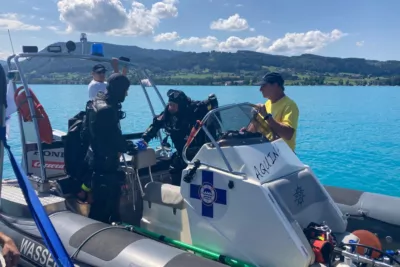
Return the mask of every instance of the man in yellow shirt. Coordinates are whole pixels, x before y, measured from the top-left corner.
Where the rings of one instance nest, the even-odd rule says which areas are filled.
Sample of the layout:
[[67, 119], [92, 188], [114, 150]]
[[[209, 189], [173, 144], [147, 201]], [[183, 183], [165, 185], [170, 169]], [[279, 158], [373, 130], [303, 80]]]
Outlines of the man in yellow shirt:
[[261, 82], [257, 83], [260, 87], [263, 97], [268, 99], [265, 104], [258, 104], [258, 112], [262, 116], [258, 118], [264, 120], [268, 123], [270, 130], [261, 129], [263, 128], [257, 130], [262, 133], [271, 141], [281, 137], [294, 152], [296, 144], [296, 133], [298, 126], [299, 110], [296, 103], [284, 94], [284, 80], [279, 73], [268, 73], [263, 77]]

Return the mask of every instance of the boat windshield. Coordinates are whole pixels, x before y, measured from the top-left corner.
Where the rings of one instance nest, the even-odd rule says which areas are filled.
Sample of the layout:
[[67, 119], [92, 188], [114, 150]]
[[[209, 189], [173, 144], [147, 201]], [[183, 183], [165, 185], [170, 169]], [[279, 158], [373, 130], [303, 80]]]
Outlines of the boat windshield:
[[[217, 142], [230, 136], [235, 134], [244, 135], [251, 137], [261, 136], [261, 132], [269, 131], [269, 126], [264, 120], [260, 119], [259, 115], [256, 110], [256, 106], [249, 103], [242, 103], [238, 104], [234, 104], [222, 107], [209, 112], [202, 121], [203, 126], [208, 132]], [[253, 134], [245, 133], [249, 132]]]
[[[189, 163], [190, 158], [186, 157], [186, 152], [191, 150], [203, 140], [200, 144], [208, 143], [218, 149], [224, 146], [233, 146], [254, 143], [266, 142], [273, 141], [266, 138], [263, 133], [267, 133], [271, 130], [268, 125], [256, 111], [256, 105], [248, 103], [241, 103], [237, 104], [226, 105], [208, 112], [200, 124], [196, 125], [193, 130], [193, 134], [188, 140], [183, 153], [186, 162]], [[224, 157], [222, 151], [220, 150], [221, 156]]]

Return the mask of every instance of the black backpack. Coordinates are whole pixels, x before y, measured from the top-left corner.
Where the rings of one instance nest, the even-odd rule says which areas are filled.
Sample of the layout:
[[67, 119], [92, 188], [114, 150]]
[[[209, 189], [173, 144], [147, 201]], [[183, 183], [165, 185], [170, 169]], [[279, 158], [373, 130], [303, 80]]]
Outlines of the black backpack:
[[85, 125], [86, 111], [82, 111], [73, 117], [68, 121], [68, 131], [66, 135], [63, 139], [64, 145], [64, 156], [65, 172], [72, 178], [78, 180], [82, 180], [88, 169], [88, 164], [85, 160], [86, 155], [89, 147], [89, 141]]

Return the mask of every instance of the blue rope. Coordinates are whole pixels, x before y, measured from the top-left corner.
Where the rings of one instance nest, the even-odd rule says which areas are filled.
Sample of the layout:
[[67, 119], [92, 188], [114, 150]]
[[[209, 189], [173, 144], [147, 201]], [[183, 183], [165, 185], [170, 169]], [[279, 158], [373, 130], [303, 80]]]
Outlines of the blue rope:
[[63, 245], [60, 239], [44, 209], [38, 197], [32, 187], [27, 177], [24, 173], [20, 166], [16, 161], [10, 147], [7, 143], [6, 136], [6, 128], [2, 127], [0, 130], [0, 140], [3, 141], [4, 147], [7, 151], [12, 167], [29, 208], [33, 218], [44, 240], [46, 246], [49, 250], [58, 266], [61, 267], [74, 267], [74, 265]]

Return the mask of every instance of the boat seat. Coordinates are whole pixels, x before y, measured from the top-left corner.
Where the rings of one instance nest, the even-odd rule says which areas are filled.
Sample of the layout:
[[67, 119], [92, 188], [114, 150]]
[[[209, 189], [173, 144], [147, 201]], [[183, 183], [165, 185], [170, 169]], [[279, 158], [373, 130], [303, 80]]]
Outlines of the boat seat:
[[144, 189], [144, 193], [143, 200], [152, 203], [156, 203], [156, 204], [168, 206], [175, 209], [180, 209], [180, 210], [184, 209], [184, 201], [182, 196], [180, 192], [180, 187], [169, 184], [162, 183], [158, 182], [149, 182]]
[[336, 207], [336, 205], [311, 171], [307, 167], [306, 169], [296, 172], [285, 177], [274, 180], [265, 184], [269, 189], [288, 219], [292, 222], [296, 220], [303, 230], [312, 222], [320, 224], [326, 222], [334, 233], [344, 233], [347, 226], [347, 221], [343, 218], [343, 214]]
[[155, 150], [152, 148], [147, 148], [147, 149], [143, 151], [139, 151], [137, 154], [132, 157], [133, 163], [134, 168], [138, 170], [141, 169], [150, 167], [156, 165], [157, 162]]
[[[139, 170], [147, 168], [148, 169], [148, 173], [150, 177], [151, 182], [154, 182], [152, 174], [151, 167], [157, 164], [157, 160], [155, 150], [151, 148], [147, 148], [147, 149], [142, 151], [138, 151], [137, 155], [132, 156], [132, 162], [135, 173], [141, 194], [143, 197], [144, 193], [144, 192], [139, 173]], [[133, 185], [133, 181], [129, 181], [132, 183]]]

